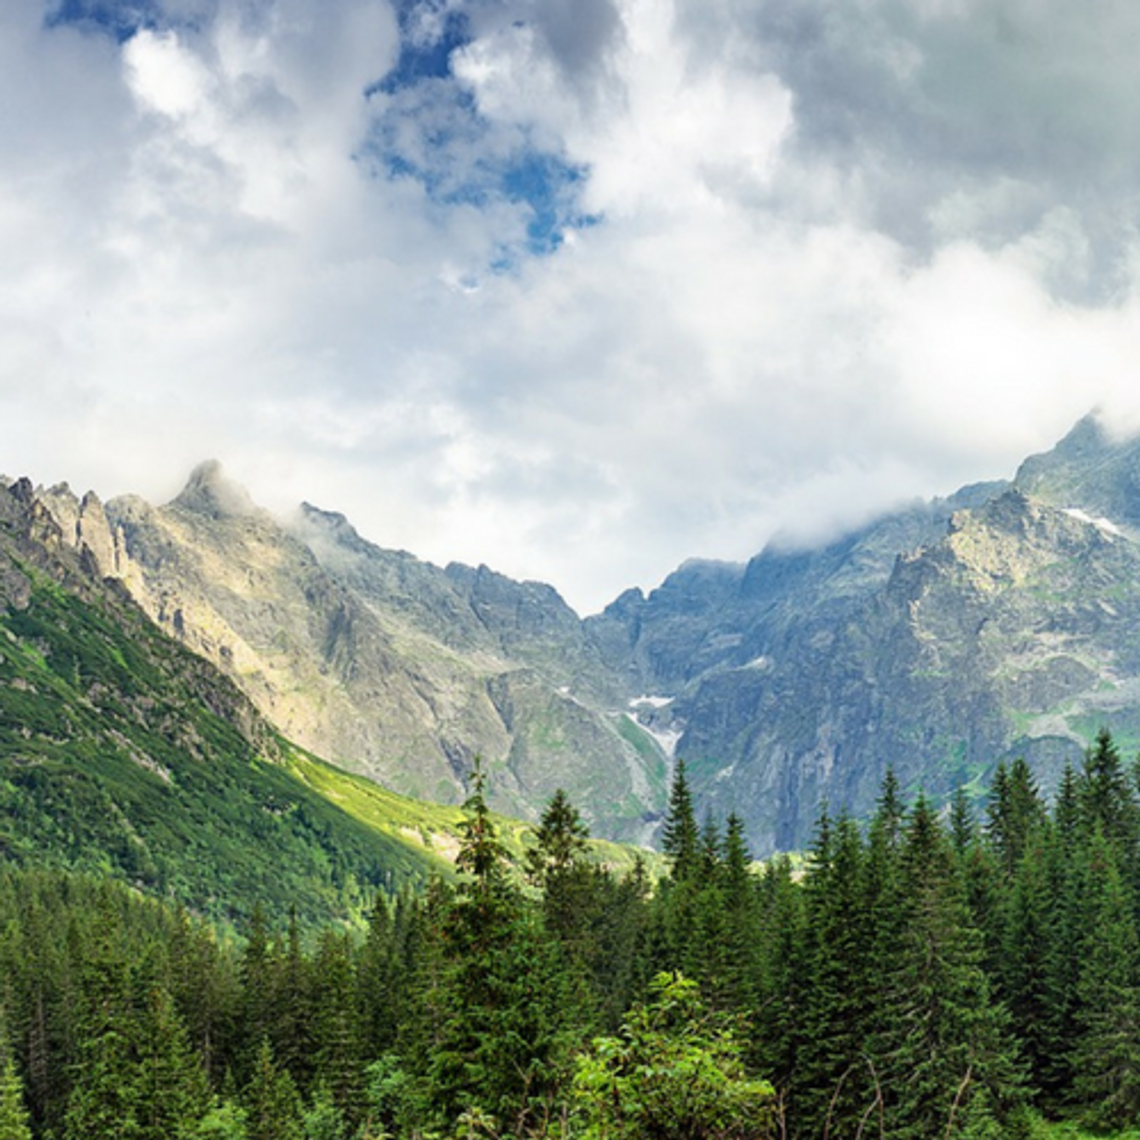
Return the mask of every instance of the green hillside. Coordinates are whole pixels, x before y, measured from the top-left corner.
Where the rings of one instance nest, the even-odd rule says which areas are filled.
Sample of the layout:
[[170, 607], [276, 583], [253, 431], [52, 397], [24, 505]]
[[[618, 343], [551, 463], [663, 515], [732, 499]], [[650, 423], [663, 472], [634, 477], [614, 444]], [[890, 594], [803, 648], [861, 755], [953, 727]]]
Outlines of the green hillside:
[[[437, 804], [401, 796], [364, 777], [343, 771], [287, 743], [282, 743], [283, 763], [288, 772], [304, 785], [374, 831], [422, 851], [424, 859], [439, 859], [440, 866], [448, 868], [460, 842], [465, 814], [461, 807]], [[667, 863], [661, 853], [593, 838], [588, 845], [587, 860], [623, 873], [631, 870], [639, 857], [653, 878], [663, 875]], [[517, 861], [533, 842], [534, 825], [517, 819], [495, 815], [494, 819], [504, 848]]]
[[[335, 768], [281, 738], [222, 672], [169, 637], [147, 617], [119, 584], [102, 578], [62, 540], [59, 523], [43, 511], [29, 486], [0, 486], [0, 861], [9, 865], [84, 871], [119, 879], [180, 902], [214, 919], [239, 920], [257, 907], [279, 920], [294, 910], [306, 926], [360, 918], [376, 894], [424, 884], [432, 874], [449, 875], [460, 832], [462, 809], [417, 802]], [[596, 844], [594, 858], [621, 869], [632, 865], [633, 853], [611, 844]], [[507, 847], [520, 854], [527, 842], [527, 824], [502, 820]]]
[[31, 589], [25, 607], [0, 612], [0, 850], [10, 863], [94, 871], [118, 877], [180, 900], [206, 914], [229, 917], [234, 900], [281, 914], [294, 906], [306, 922], [349, 916], [368, 903], [378, 887], [389, 891], [424, 880], [440, 861], [343, 812], [277, 762], [282, 748], [224, 677], [158, 632], [130, 603], [82, 598], [30, 571]]

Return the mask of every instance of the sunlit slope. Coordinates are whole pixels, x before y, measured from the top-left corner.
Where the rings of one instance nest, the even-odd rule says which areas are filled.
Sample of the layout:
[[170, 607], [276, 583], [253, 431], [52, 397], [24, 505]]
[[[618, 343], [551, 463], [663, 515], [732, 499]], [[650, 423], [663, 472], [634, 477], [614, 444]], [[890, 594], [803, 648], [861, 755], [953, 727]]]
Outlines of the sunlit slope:
[[[437, 804], [401, 796], [366, 778], [343, 771], [293, 746], [285, 746], [283, 761], [287, 770], [306, 786], [367, 826], [422, 851], [426, 858], [437, 859], [449, 870], [462, 834], [463, 811], [459, 806]], [[664, 857], [658, 852], [593, 838], [589, 843], [587, 859], [620, 872], [632, 870], [636, 860], [641, 859], [651, 876], [659, 875], [664, 866]], [[495, 819], [503, 845], [517, 862], [533, 842], [534, 825], [514, 818], [496, 815]]]

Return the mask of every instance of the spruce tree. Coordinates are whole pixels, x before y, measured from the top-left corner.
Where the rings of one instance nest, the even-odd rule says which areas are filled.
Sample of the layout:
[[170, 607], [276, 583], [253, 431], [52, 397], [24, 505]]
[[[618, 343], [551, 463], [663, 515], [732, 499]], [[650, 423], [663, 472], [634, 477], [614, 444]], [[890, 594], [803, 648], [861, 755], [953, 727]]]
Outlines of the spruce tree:
[[464, 1111], [480, 1110], [516, 1132], [533, 1124], [532, 1114], [549, 1109], [552, 1091], [562, 1076], [565, 1032], [560, 1019], [562, 973], [556, 948], [507, 876], [508, 856], [485, 804], [483, 771], [477, 765], [465, 809], [464, 837], [455, 864], [464, 875], [450, 901], [443, 904], [440, 968], [425, 994], [426, 1006], [438, 1012], [424, 1084], [438, 1123], [451, 1129]]
[[679, 882], [694, 876], [700, 867], [700, 837], [695, 819], [693, 802], [683, 760], [678, 760], [672, 782], [667, 816], [664, 825], [661, 848], [671, 861], [671, 875], [674, 881]]
[[886, 1135], [900, 1137], [962, 1135], [967, 1125], [975, 1129], [988, 1126], [990, 1115], [1005, 1116], [1021, 1105], [1024, 1081], [1004, 1011], [993, 999], [982, 964], [982, 940], [970, 917], [950, 847], [930, 804], [921, 796], [912, 810], [901, 855], [901, 875], [904, 922], [889, 985], [888, 1018], [877, 1043], [886, 1102]]
[[290, 1074], [302, 1095], [307, 1094], [313, 1080], [321, 1046], [314, 1038], [321, 1003], [312, 991], [320, 978], [319, 968], [312, 972], [302, 950], [300, 929], [295, 908], [291, 908], [285, 943], [280, 951], [266, 957], [262, 967], [266, 974], [263, 1021], [259, 1031], [269, 1034], [275, 1062]]
[[1046, 817], [1046, 810], [1030, 768], [1025, 760], [1019, 756], [1007, 770], [1005, 763], [999, 765], [994, 777], [990, 795], [988, 833], [991, 842], [1006, 876], [1012, 876], [1035, 830], [1041, 827]]
[[126, 1140], [141, 1140], [144, 1134], [140, 1114], [140, 1090], [137, 1078], [137, 1025], [132, 1013], [132, 992], [130, 971], [113, 936], [115, 918], [105, 913], [102, 921], [107, 924], [101, 937], [89, 946], [83, 968], [81, 1011], [77, 1026], [78, 1040], [74, 1081], [69, 1094], [64, 1120], [64, 1140], [109, 1140], [112, 1136]]
[[807, 963], [803, 892], [797, 884], [791, 861], [783, 855], [768, 862], [761, 879], [760, 894], [760, 974], [759, 997], [747, 1056], [754, 1068], [770, 1075], [777, 1088], [786, 1091], [792, 1083], [798, 1055], [805, 1033], [802, 1017], [803, 994], [809, 969]]
[[864, 847], [856, 824], [844, 816], [833, 826], [822, 821], [804, 885], [807, 945], [803, 987], [803, 1039], [798, 1056], [793, 1099], [797, 1136], [854, 1135], [876, 1103], [875, 1071], [866, 1049], [876, 1030], [874, 935], [864, 893]]
[[136, 1096], [139, 1136], [144, 1140], [172, 1140], [192, 1135], [210, 1105], [208, 1085], [198, 1057], [192, 1053], [184, 1026], [175, 1009], [169, 993], [163, 987], [155, 986], [148, 995], [140, 1029], [137, 1056]]
[[1051, 1028], [1050, 968], [1056, 952], [1057, 919], [1051, 875], [1053, 836], [1051, 828], [1038, 830], [1035, 839], [1027, 844], [1016, 870], [1013, 882], [1007, 886], [1001, 909], [1000, 953], [996, 957], [996, 975], [1000, 995], [1009, 1011], [1013, 1029], [1022, 1043], [1022, 1051], [1033, 1086], [1040, 1089], [1046, 1084], [1058, 1045]]
[[1086, 754], [1083, 770], [1077, 786], [1078, 801], [1081, 821], [1086, 835], [1091, 837], [1098, 829], [1107, 841], [1115, 847], [1122, 871], [1130, 868], [1135, 858], [1137, 839], [1140, 834], [1140, 812], [1118, 750], [1109, 731], [1101, 728], [1093, 746]]
[[1114, 846], [1098, 833], [1089, 851], [1091, 918], [1084, 941], [1078, 991], [1081, 999], [1080, 1022], [1082, 1031], [1073, 1051], [1074, 1094], [1094, 1127], [1120, 1129], [1140, 1121], [1140, 951], [1132, 908], [1116, 863]]
[[726, 1007], [734, 1011], [751, 1011], [755, 1006], [760, 981], [759, 950], [760, 945], [758, 883], [751, 870], [751, 859], [744, 835], [743, 820], [734, 813], [727, 818], [723, 863], [720, 876], [725, 918], [725, 972], [724, 987]]
[[950, 825], [950, 837], [955, 851], [961, 860], [977, 840], [977, 827], [972, 807], [964, 786], [960, 785], [955, 791], [951, 800]]
[[340, 932], [326, 931], [321, 937], [312, 966], [311, 1039], [314, 1051], [313, 1063], [315, 1085], [321, 1088], [347, 1120], [355, 1122], [361, 1114], [363, 1097], [363, 1073], [355, 988], [356, 982], [349, 936]]
[[251, 1077], [243, 1095], [247, 1140], [303, 1140], [301, 1099], [292, 1077], [275, 1063], [268, 1038], [263, 1036], [256, 1055]]
[[30, 1116], [24, 1104], [23, 1093], [23, 1085], [16, 1067], [14, 1058], [7, 1056], [4, 1062], [3, 1074], [0, 1078], [0, 1140], [32, 1140]]
[[369, 916], [368, 930], [359, 954], [356, 973], [356, 988], [362, 1053], [368, 1058], [375, 1059], [394, 1047], [397, 1035], [400, 968], [396, 924], [389, 901], [382, 893], [378, 893]]
[[545, 810], [535, 833], [535, 845], [526, 851], [525, 864], [529, 881], [542, 890], [543, 912], [547, 927], [572, 957], [581, 958], [585, 952], [584, 941], [591, 911], [596, 905], [595, 891], [596, 876], [585, 858], [588, 847], [588, 829], [564, 792], [558, 788]]
[[547, 890], [550, 879], [569, 873], [582, 859], [587, 849], [588, 829], [563, 790], [558, 788], [544, 811], [535, 833], [535, 845], [527, 850], [525, 864], [528, 875], [536, 886]]

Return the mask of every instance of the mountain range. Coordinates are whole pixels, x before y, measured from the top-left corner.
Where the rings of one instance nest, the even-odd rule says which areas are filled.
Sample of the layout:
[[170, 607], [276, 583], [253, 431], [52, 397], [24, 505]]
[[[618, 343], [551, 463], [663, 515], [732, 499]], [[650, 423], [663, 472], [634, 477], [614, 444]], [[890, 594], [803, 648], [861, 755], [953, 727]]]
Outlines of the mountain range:
[[[281, 737], [398, 793], [453, 804], [462, 799], [475, 755], [486, 763], [494, 807], [533, 820], [558, 786], [564, 788], [598, 836], [650, 843], [659, 829], [674, 762], [683, 758], [700, 813], [741, 815], [755, 855], [805, 846], [821, 804], [862, 817], [871, 809], [888, 766], [908, 792], [923, 790], [940, 802], [960, 785], [979, 795], [997, 763], [1022, 754], [1048, 790], [1103, 725], [1128, 749], [1140, 743], [1140, 443], [1116, 441], [1088, 417], [1048, 453], [1028, 458], [1010, 480], [968, 486], [943, 499], [904, 506], [818, 549], [789, 549], [774, 542], [745, 564], [690, 560], [649, 593], [629, 589], [599, 614], [581, 620], [548, 584], [514, 581], [484, 566], [437, 566], [369, 542], [342, 516], [304, 503], [289, 519], [272, 517], [212, 461], [195, 469], [180, 496], [158, 507], [130, 495], [104, 504], [94, 495], [4, 481], [27, 510], [25, 542], [62, 548], [91, 585], [137, 605], [161, 631], [224, 674], [255, 716]], [[18, 609], [20, 590], [13, 571], [0, 569], [0, 600]]]

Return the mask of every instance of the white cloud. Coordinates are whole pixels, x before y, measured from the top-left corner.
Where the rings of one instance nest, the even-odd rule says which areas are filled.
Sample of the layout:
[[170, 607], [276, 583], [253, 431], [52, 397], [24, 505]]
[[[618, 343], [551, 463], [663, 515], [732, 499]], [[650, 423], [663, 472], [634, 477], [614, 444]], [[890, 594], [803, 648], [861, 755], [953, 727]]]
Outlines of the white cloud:
[[[375, 90], [397, 58], [397, 18], [381, 0], [231, 2], [126, 40], [41, 25], [37, 0], [15, 0], [0, 12], [0, 96], [22, 113], [0, 121], [0, 470], [162, 498], [205, 455], [217, 455], [274, 508], [305, 498], [347, 513], [371, 539], [441, 561], [458, 558], [554, 582], [581, 608], [596, 608], [629, 584], [652, 585], [686, 556], [747, 557], [778, 529], [816, 536], [890, 502], [1009, 472], [1094, 404], [1139, 427], [1137, 248], [1127, 208], [1136, 159], [1131, 64], [1120, 46], [1131, 15], [1008, 5], [1003, 24], [977, 4], [859, 3], [829, 21], [814, 0], [792, 9], [762, 0], [617, 0], [435, 4], [410, 22], [424, 45], [461, 9], [475, 38], [452, 57], [457, 79]], [[599, 218], [549, 256], [521, 256], [530, 206], [494, 190], [500, 168], [530, 147], [584, 173], [559, 191]], [[452, 190], [451, 198], [412, 176], [388, 177], [374, 145], [381, 128]], [[508, 272], [491, 269], [504, 248], [515, 251]], [[1068, 159], [1087, 158], [1083, 183]]]

